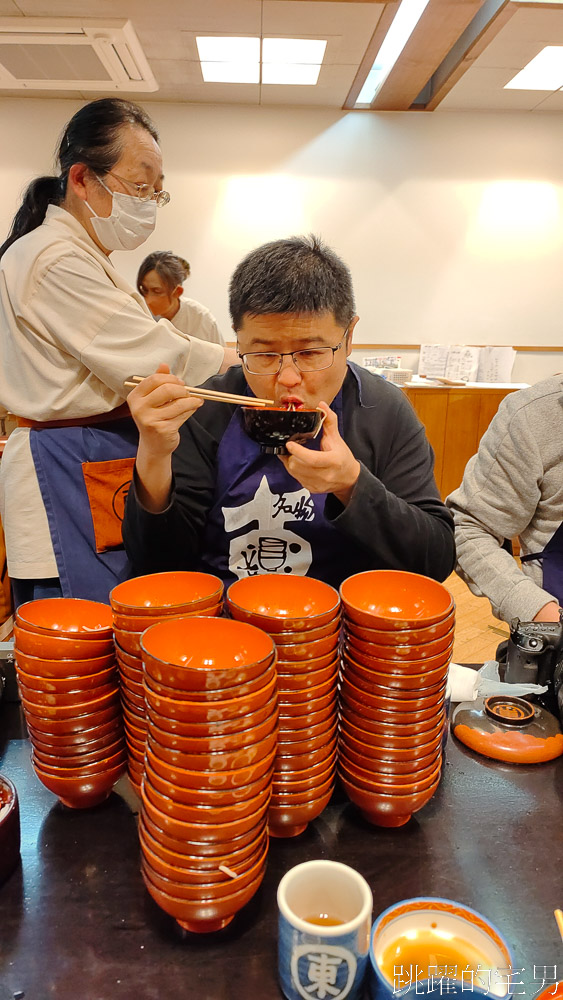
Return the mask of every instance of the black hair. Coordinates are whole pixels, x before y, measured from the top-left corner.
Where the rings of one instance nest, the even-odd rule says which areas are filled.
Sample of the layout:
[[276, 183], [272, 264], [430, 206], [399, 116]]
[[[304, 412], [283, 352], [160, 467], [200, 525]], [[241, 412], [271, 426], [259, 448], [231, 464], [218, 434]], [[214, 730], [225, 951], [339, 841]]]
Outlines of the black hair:
[[55, 156], [61, 172], [58, 176], [45, 176], [37, 178], [30, 183], [24, 194], [22, 203], [14, 218], [9, 235], [0, 248], [0, 257], [17, 239], [38, 227], [43, 221], [49, 204], [60, 204], [65, 198], [69, 168], [76, 163], [83, 163], [95, 173], [101, 175], [111, 170], [121, 156], [123, 146], [121, 132], [124, 125], [142, 126], [158, 143], [158, 134], [151, 120], [144, 110], [134, 103], [116, 98], [104, 98], [89, 103], [80, 109], [66, 125]]
[[346, 327], [356, 313], [350, 270], [335, 252], [314, 235], [308, 237], [298, 236], [266, 243], [249, 253], [234, 271], [229, 288], [229, 305], [234, 329], [238, 330], [242, 324], [244, 315], [261, 315], [277, 313], [312, 313], [331, 312], [339, 325]]
[[169, 251], [155, 251], [147, 256], [142, 262], [138, 271], [136, 282], [138, 291], [142, 293], [141, 288], [145, 276], [154, 269], [170, 291], [183, 284], [190, 272], [190, 266], [187, 261]]

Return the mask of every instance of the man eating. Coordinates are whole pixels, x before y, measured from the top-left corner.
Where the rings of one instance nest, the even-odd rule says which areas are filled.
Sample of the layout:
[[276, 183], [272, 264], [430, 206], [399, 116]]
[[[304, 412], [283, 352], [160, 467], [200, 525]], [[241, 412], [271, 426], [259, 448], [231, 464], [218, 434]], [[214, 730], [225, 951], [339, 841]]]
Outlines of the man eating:
[[288, 441], [286, 455], [267, 455], [244, 433], [242, 407], [221, 401], [197, 400], [163, 364], [127, 397], [140, 437], [134, 480], [128, 498], [123, 528], [124, 542], [136, 574], [175, 569], [198, 569], [216, 574], [228, 584], [235, 579], [264, 572], [307, 574], [337, 587], [348, 575], [368, 569], [388, 568], [411, 571], [442, 580], [452, 571], [455, 559], [452, 518], [441, 501], [433, 476], [433, 454], [423, 427], [401, 390], [349, 361], [357, 319], [350, 271], [335, 253], [315, 237], [293, 237], [268, 243], [249, 253], [237, 267], [230, 282], [230, 311], [242, 364], [208, 380], [204, 388], [271, 400], [277, 408], [319, 408], [326, 414], [320, 436], [304, 445]]

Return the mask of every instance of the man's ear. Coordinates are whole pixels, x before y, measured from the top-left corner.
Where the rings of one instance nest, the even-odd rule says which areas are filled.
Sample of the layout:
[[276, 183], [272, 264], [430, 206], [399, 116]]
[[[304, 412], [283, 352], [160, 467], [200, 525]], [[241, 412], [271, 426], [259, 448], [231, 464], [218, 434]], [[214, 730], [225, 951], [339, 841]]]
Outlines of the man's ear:
[[184, 287], [179, 285], [174, 288], [174, 289], [172, 293], [172, 297], [175, 298], [179, 299], [183, 293], [184, 291]]
[[355, 315], [348, 325], [348, 330], [346, 344], [346, 356], [349, 356], [352, 350], [352, 346], [353, 332], [355, 327], [359, 320], [359, 316]]

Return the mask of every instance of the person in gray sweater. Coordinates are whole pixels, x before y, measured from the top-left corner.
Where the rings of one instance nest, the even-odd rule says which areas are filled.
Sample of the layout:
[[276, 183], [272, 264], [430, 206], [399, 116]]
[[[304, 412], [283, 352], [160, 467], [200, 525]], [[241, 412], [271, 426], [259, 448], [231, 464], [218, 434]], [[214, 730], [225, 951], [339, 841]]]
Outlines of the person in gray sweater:
[[[507, 622], [516, 617], [523, 621], [559, 621], [559, 605], [563, 601], [563, 376], [558, 375], [511, 394], [504, 399], [480, 443], [477, 454], [469, 461], [460, 487], [447, 497], [446, 504], [454, 515], [458, 573], [475, 595], [489, 598], [494, 616]], [[522, 562], [521, 568], [503, 544], [518, 537]]]

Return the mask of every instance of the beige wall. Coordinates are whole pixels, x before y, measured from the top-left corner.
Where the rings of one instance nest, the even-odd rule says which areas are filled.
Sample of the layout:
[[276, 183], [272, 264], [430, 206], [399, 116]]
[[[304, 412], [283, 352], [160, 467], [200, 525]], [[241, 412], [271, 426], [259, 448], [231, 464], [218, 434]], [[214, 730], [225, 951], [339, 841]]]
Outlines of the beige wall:
[[[338, 250], [352, 269], [360, 318], [356, 339], [365, 342], [406, 343], [419, 342], [562, 345], [563, 287], [563, 116], [495, 113], [372, 114], [170, 105], [144, 103], [160, 130], [171, 204], [159, 212], [157, 231], [148, 243], [132, 254], [114, 254], [115, 263], [132, 281], [143, 255], [153, 249], [172, 249], [191, 261], [192, 273], [186, 292], [209, 306], [228, 333], [227, 286], [232, 269], [245, 252], [263, 241], [301, 232], [316, 231]], [[12, 99], [0, 102], [0, 132], [3, 152], [0, 161], [0, 233], [6, 233], [23, 187], [36, 173], [51, 172], [53, 151], [60, 130], [77, 106], [73, 101]], [[563, 354], [518, 354], [512, 378], [530, 382], [563, 369]]]

